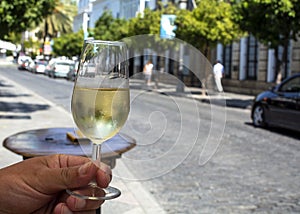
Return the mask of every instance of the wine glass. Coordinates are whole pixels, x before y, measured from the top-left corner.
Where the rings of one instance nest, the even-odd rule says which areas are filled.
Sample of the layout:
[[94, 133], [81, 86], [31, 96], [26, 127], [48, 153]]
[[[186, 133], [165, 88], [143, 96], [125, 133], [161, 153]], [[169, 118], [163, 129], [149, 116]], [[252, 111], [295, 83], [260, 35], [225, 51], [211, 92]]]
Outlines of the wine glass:
[[[80, 58], [80, 62], [77, 76], [74, 84], [71, 107], [73, 118], [77, 126], [84, 136], [90, 139], [92, 143], [92, 160], [100, 165], [101, 157], [101, 144], [105, 141], [116, 135], [125, 123], [127, 119], [130, 110], [129, 89], [129, 78], [127, 60], [127, 49], [126, 44], [122, 42], [112, 41], [90, 40], [86, 41]], [[97, 200], [105, 200], [118, 197], [121, 193], [118, 189], [111, 187], [104, 189], [97, 186], [96, 182], [92, 182], [86, 187], [74, 190], [66, 190], [70, 194], [84, 199]]]

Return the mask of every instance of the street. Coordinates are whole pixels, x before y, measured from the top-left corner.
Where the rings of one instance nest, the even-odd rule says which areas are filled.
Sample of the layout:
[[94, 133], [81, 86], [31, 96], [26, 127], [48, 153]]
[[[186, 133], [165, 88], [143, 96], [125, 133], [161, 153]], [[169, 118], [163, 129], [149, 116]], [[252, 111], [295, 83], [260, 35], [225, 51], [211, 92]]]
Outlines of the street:
[[[182, 213], [300, 213], [300, 207], [300, 140], [299, 133], [276, 128], [264, 129], [254, 128], [250, 119], [250, 110], [218, 106], [182, 97], [161, 94], [151, 91], [143, 90], [136, 87], [131, 91], [131, 111], [127, 122], [122, 131], [136, 139], [138, 145], [131, 151], [122, 156], [122, 162], [131, 172], [127, 174], [113, 174], [124, 179], [139, 181], [157, 200], [167, 213], [175, 214]], [[12, 80], [69, 111], [73, 83], [63, 79], [52, 79], [46, 76], [33, 74], [26, 71], [18, 71], [16, 66], [0, 67], [0, 75]]]

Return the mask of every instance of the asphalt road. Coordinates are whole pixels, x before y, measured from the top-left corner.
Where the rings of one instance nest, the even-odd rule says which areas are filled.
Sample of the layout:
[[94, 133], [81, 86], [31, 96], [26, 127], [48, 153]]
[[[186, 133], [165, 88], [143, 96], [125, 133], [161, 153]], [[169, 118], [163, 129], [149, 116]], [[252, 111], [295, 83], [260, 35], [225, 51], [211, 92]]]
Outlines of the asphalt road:
[[[262, 129], [254, 128], [250, 120], [250, 111], [246, 109], [227, 108], [225, 112], [221, 106], [213, 106], [186, 98], [162, 95], [144, 90], [132, 90], [131, 97], [131, 111], [127, 124], [122, 130], [137, 139], [138, 146], [121, 158], [132, 173], [125, 175], [116, 175], [132, 180], [139, 180], [154, 196], [168, 213], [286, 213], [300, 213], [300, 207], [300, 137], [298, 133], [281, 129]], [[69, 105], [73, 83], [62, 79], [51, 79], [42, 75], [37, 75], [11, 68], [7, 70], [1, 70], [0, 74], [5, 76], [34, 91], [49, 100], [69, 110]]]
[[42, 74], [34, 74], [24, 70], [18, 70], [15, 65], [7, 68], [3, 67], [3, 70], [1, 70], [1, 74], [11, 79], [25, 87], [28, 88], [43, 97], [61, 106], [70, 112], [70, 99], [72, 94], [73, 84], [75, 83], [65, 80], [67, 79], [58, 78], [54, 79], [49, 77]]

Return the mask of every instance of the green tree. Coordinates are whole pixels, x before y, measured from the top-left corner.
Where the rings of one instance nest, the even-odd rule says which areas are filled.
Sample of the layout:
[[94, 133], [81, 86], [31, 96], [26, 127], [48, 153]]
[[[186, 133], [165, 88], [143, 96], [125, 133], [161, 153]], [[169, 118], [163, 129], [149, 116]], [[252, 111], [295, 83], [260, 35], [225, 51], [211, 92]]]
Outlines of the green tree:
[[185, 41], [191, 44], [203, 52], [205, 56], [209, 56], [210, 49], [216, 46], [218, 42], [219, 42], [225, 45], [228, 44], [237, 39], [241, 36], [241, 32], [235, 23], [233, 18], [234, 14], [231, 6], [228, 2], [224, 1], [212, 0], [201, 0], [197, 5], [199, 6], [192, 11], [185, 10], [181, 10], [176, 20], [176, 25], [178, 26], [176, 32], [176, 37]]
[[146, 34], [159, 34], [160, 18], [160, 12], [158, 11], [151, 11], [149, 8], [145, 9], [143, 14], [137, 14], [139, 15], [135, 17], [130, 19], [129, 22], [129, 36], [132, 36]]
[[171, 14], [176, 15], [178, 11], [178, 10], [173, 4], [169, 3], [165, 8], [162, 4], [159, 4], [158, 10], [153, 11], [149, 9], [145, 9], [143, 14], [138, 14], [138, 16], [130, 19], [129, 22], [129, 36], [139, 35], [144, 34], [159, 35], [160, 33], [160, 22], [162, 14]]
[[[282, 68], [286, 63], [289, 43], [291, 39], [296, 40], [299, 35], [300, 29], [300, 5], [299, 0], [238, 0], [235, 5], [234, 8], [236, 12], [236, 22], [240, 27], [243, 30], [251, 34], [264, 44], [275, 50], [277, 82], [281, 81]], [[278, 54], [279, 46], [283, 47], [283, 54]]]
[[33, 26], [40, 23], [44, 17], [52, 13], [55, 5], [55, 0], [0, 0], [0, 39], [6, 39], [10, 32], [20, 33]]
[[139, 15], [128, 20], [129, 21], [128, 26], [128, 37], [138, 35], [154, 35], [147, 37], [147, 41], [143, 41], [145, 43], [139, 44], [140, 41], [135, 42], [133, 39], [131, 42], [136, 44], [131, 44], [131, 46], [137, 48], [135, 49], [145, 48], [149, 47], [152, 48], [153, 44], [157, 44], [156, 47], [161, 50], [155, 50], [159, 52], [167, 47], [171, 47], [174, 43], [173, 41], [168, 39], [164, 40], [160, 39], [160, 32], [161, 16], [164, 14], [176, 15], [178, 11], [174, 4], [169, 3], [165, 6], [159, 2], [158, 6], [159, 6], [157, 10], [153, 11], [149, 9], [145, 9], [143, 14], [137, 14]]
[[95, 27], [93, 31], [93, 35], [95, 39], [117, 41], [127, 36], [128, 34], [128, 22], [124, 19], [114, 18], [111, 12], [109, 11], [105, 11], [95, 24]]
[[71, 58], [73, 56], [80, 56], [83, 44], [84, 38], [83, 31], [78, 31], [80, 32], [74, 33], [65, 34], [60, 37], [53, 39], [54, 43], [52, 47], [54, 56], [67, 56]]

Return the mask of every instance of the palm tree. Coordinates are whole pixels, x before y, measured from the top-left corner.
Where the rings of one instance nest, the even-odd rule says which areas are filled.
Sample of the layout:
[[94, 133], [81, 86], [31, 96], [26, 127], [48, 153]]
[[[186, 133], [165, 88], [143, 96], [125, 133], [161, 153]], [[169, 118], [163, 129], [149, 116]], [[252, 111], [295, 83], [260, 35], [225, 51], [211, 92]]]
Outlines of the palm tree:
[[41, 32], [40, 35], [43, 35], [43, 42], [44, 44], [47, 38], [48, 37], [52, 38], [58, 36], [61, 34], [70, 33], [72, 32], [73, 18], [77, 13], [77, 9], [76, 5], [72, 4], [65, 4], [61, 1], [60, 0], [56, 0], [55, 7], [52, 13], [44, 18], [43, 22], [41, 23], [39, 27]]

